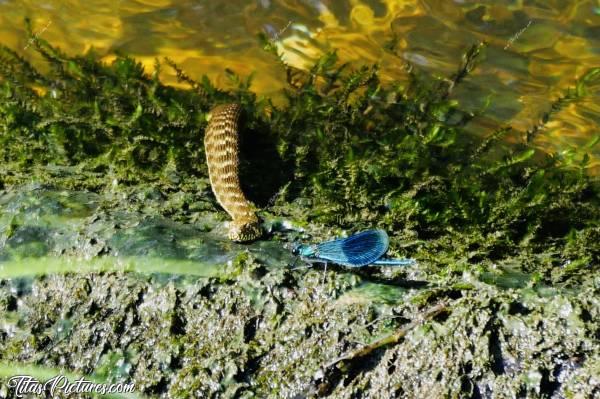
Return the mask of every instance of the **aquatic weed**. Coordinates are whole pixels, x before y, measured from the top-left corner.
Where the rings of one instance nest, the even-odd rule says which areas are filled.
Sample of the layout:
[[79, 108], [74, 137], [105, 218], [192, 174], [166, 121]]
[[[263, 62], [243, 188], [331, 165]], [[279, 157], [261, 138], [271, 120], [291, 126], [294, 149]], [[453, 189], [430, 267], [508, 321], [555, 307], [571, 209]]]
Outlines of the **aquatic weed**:
[[[163, 85], [158, 78], [161, 64], [157, 59], [153, 73], [149, 76], [138, 62], [120, 54], [110, 65], [101, 63], [93, 52], [80, 56], [69, 56], [32, 34], [32, 45], [47, 61], [51, 70], [42, 74], [11, 49], [0, 47], [0, 185], [11, 186], [35, 179], [44, 184], [79, 189], [125, 191], [137, 184], [152, 184], [169, 199], [171, 193], [188, 198], [174, 207], [159, 209], [164, 215], [185, 221], [193, 198], [210, 198], [202, 141], [207, 113], [215, 103], [237, 101], [245, 108], [242, 179], [251, 198], [277, 216], [293, 215], [302, 222], [316, 222], [342, 229], [383, 228], [391, 232], [393, 249], [400, 238], [413, 241], [410, 257], [455, 262], [468, 253], [472, 263], [482, 259], [501, 259], [529, 251], [554, 253], [554, 264], [586, 259], [597, 266], [600, 254], [587, 240], [573, 238], [594, 235], [599, 221], [599, 180], [584, 171], [595, 141], [568, 156], [541, 153], [531, 141], [564, 103], [576, 103], [596, 87], [600, 69], [591, 69], [541, 117], [542, 123], [523, 133], [504, 125], [481, 140], [466, 133], [463, 126], [476, 115], [462, 112], [452, 96], [453, 88], [466, 78], [485, 53], [484, 43], [469, 48], [455, 74], [445, 79], [433, 78], [409, 66], [409, 83], [384, 85], [379, 81], [377, 65], [353, 69], [339, 62], [335, 51], [322, 56], [309, 71], [298, 71], [277, 58], [289, 77], [284, 106], [275, 106], [269, 99], [259, 98], [250, 90], [252, 77], [242, 78], [227, 70], [234, 88], [227, 91], [215, 87], [205, 76], [196, 82], [170, 60], [165, 61], [192, 90], [183, 90]], [[276, 48], [263, 36], [264, 48], [276, 55]], [[508, 145], [505, 137], [515, 138], [518, 144]]]

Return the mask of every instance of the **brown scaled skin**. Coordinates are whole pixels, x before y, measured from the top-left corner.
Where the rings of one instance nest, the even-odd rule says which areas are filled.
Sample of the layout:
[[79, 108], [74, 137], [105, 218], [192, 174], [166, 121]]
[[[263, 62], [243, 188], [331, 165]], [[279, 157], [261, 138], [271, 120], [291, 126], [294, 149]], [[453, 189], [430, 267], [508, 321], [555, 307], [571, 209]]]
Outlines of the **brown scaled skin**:
[[256, 240], [262, 236], [262, 231], [254, 204], [247, 200], [241, 189], [239, 177], [239, 160], [238, 123], [242, 108], [237, 104], [223, 104], [215, 107], [211, 112], [211, 118], [206, 129], [204, 142], [211, 186], [218, 202], [233, 219], [230, 224], [229, 237], [232, 241], [244, 242]]

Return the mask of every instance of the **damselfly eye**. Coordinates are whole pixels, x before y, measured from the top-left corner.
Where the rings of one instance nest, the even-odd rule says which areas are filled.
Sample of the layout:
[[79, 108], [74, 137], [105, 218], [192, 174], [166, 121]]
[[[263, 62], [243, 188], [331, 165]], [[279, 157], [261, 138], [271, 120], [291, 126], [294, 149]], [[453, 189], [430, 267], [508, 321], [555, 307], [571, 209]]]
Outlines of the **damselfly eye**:
[[300, 244], [296, 244], [292, 249], [292, 254], [294, 255], [298, 255], [300, 254], [300, 250], [301, 246]]

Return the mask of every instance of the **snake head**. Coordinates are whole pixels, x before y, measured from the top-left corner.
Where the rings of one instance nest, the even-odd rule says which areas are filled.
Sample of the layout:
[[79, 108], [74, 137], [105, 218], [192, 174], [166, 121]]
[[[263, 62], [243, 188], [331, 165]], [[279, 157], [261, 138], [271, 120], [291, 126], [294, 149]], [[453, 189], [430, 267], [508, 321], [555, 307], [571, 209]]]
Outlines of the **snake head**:
[[241, 222], [231, 221], [229, 229], [229, 239], [233, 241], [240, 242], [247, 242], [256, 240], [260, 238], [263, 234], [262, 229], [259, 222]]

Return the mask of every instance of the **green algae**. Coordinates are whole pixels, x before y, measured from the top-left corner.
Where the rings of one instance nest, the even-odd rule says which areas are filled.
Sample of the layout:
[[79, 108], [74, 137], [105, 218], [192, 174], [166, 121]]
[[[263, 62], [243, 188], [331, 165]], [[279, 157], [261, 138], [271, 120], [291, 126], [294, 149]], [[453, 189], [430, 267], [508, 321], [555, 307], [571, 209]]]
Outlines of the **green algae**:
[[0, 278], [29, 277], [41, 276], [51, 274], [79, 273], [84, 274], [94, 272], [109, 272], [113, 271], [143, 273], [165, 273], [177, 275], [187, 275], [209, 277], [220, 275], [222, 267], [214, 263], [201, 263], [197, 261], [173, 260], [161, 258], [144, 257], [136, 258], [113, 258], [107, 257], [84, 260], [77, 258], [64, 257], [51, 257], [19, 258], [9, 261], [2, 262], [0, 266]]
[[[504, 127], [480, 140], [465, 133], [464, 125], [477, 115], [462, 112], [451, 93], [481, 59], [485, 45], [471, 47], [455, 75], [446, 80], [431, 78], [412, 68], [410, 83], [385, 86], [379, 81], [376, 66], [353, 70], [329, 53], [306, 74], [284, 65], [290, 79], [285, 105], [278, 107], [250, 92], [251, 81], [230, 74], [234, 87], [229, 92], [215, 88], [207, 78], [196, 82], [168, 60], [191, 91], [166, 87], [158, 80], [159, 64], [151, 77], [131, 58], [120, 56], [110, 65], [99, 63], [94, 53], [71, 58], [35, 36], [32, 42], [49, 63], [50, 71], [42, 74], [9, 49], [0, 48], [0, 161], [0, 361], [7, 365], [64, 367], [82, 375], [97, 375], [108, 381], [133, 381], [144, 395], [170, 397], [300, 397], [323, 395], [334, 397], [400, 397], [420, 395], [434, 397], [593, 397], [597, 392], [600, 304], [598, 179], [585, 173], [586, 159], [595, 142], [569, 154], [540, 154], [531, 143], [559, 109], [595, 93], [600, 73], [593, 69], [579, 79], [574, 89], [560, 97], [527, 133]], [[211, 195], [201, 142], [207, 113], [216, 102], [239, 101], [244, 109], [242, 179], [249, 194], [261, 207], [271, 231], [267, 239], [244, 247], [225, 239], [224, 215]], [[289, 268], [295, 260], [284, 247], [291, 240], [314, 241], [373, 226], [383, 227], [391, 234], [391, 255], [417, 258], [414, 267], [351, 270], [337, 267]], [[393, 344], [375, 351], [327, 381], [319, 381], [318, 372], [344, 354], [376, 342], [403, 330]], [[431, 320], [412, 326], [424, 311], [442, 301], [449, 311]]]
[[[151, 203], [147, 201], [142, 211], [113, 207], [103, 203], [110, 199], [93, 193], [58, 191], [34, 186], [21, 188], [17, 194], [0, 192], [0, 229], [3, 245], [0, 249], [0, 276], [5, 278], [70, 272], [83, 273], [93, 271], [130, 271], [144, 273], [156, 273], [165, 272], [186, 275], [215, 276], [225, 263], [234, 261], [239, 254], [248, 252], [260, 258], [268, 267], [294, 260], [290, 253], [277, 243], [265, 241], [249, 247], [233, 243], [210, 231], [217, 229], [217, 219], [205, 217], [192, 224], [183, 224], [155, 215]], [[142, 193], [132, 195], [134, 202], [141, 195], [146, 195]]]

